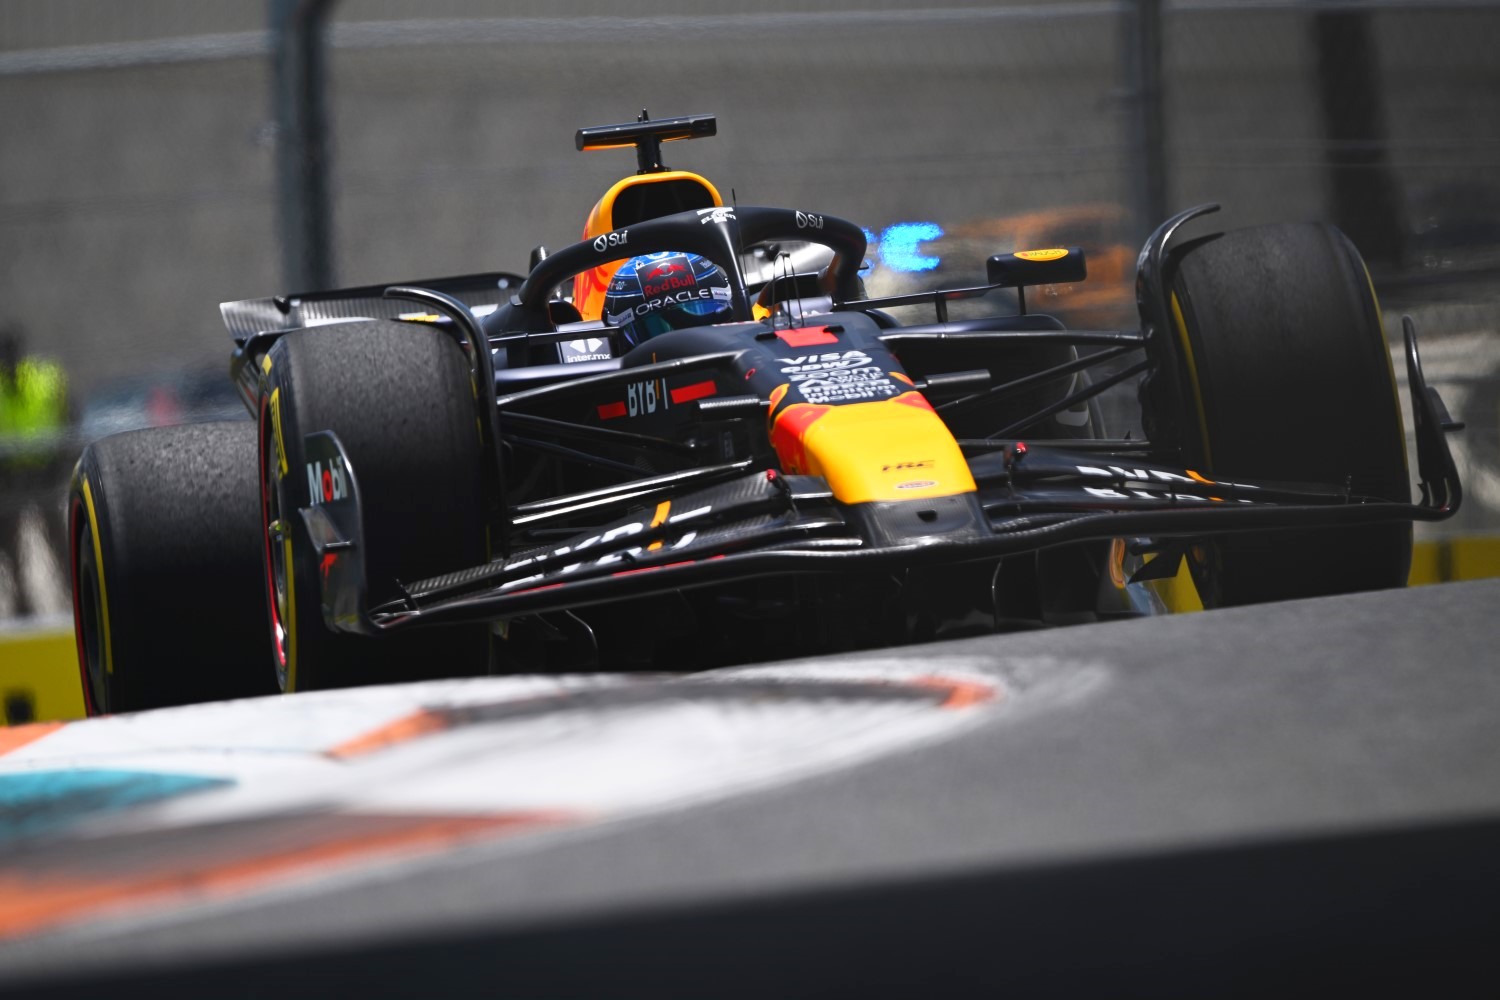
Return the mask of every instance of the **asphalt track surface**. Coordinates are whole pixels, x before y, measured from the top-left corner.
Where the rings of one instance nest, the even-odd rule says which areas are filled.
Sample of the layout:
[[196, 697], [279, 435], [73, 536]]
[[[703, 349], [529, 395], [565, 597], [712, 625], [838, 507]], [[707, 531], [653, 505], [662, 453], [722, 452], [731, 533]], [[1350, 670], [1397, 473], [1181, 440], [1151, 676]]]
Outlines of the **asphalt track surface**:
[[[911, 730], [911, 715], [870, 716], [861, 751], [722, 794], [663, 800], [609, 818], [478, 841], [378, 867], [213, 902], [0, 940], [0, 994], [63, 997], [148, 989], [154, 996], [495, 995], [793, 995], [1018, 988], [1028, 994], [1248, 994], [1400, 988], [1430, 993], [1491, 984], [1500, 854], [1500, 675], [1495, 668], [1500, 581], [1484, 581], [946, 643], [779, 667], [774, 676], [815, 694], [831, 675], [887, 672], [968, 678], [954, 687], [994, 694], [964, 702], [963, 722]], [[684, 703], [682, 681], [658, 679], [631, 701]], [[813, 714], [810, 729], [858, 733], [863, 717]], [[9, 849], [12, 864], [46, 863], [47, 838]], [[585, 719], [605, 719], [596, 694], [566, 694]], [[907, 735], [882, 748], [869, 741], [904, 725]], [[738, 680], [753, 703], [765, 679]], [[492, 715], [473, 734], [509, 724]]]

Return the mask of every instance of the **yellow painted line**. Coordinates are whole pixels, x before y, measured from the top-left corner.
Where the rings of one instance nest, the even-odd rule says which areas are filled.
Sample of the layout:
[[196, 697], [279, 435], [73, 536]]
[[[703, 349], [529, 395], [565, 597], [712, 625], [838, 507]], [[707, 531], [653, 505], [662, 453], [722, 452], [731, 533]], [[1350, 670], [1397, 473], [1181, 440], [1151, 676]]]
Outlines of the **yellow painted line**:
[[[1470, 536], [1415, 543], [1408, 585], [1412, 586], [1500, 577], [1500, 536]], [[1184, 560], [1175, 578], [1151, 584], [1169, 610], [1180, 613], [1202, 610], [1202, 605]]]
[[1418, 542], [1414, 548], [1409, 584], [1414, 586], [1442, 582], [1500, 577], [1500, 536], [1469, 536], [1465, 537]]
[[[0, 699], [25, 705], [32, 719], [39, 722], [83, 718], [86, 713], [83, 698], [74, 636], [71, 627], [22, 630], [0, 633]], [[10, 719], [0, 714], [0, 722], [9, 723]], [[31, 721], [21, 717], [14, 722]]]
[[1428, 542], [1415, 544], [1413, 552], [1412, 563], [1408, 580], [1409, 585], [1420, 585], [1438, 582], [1442, 579], [1439, 573], [1438, 544]]

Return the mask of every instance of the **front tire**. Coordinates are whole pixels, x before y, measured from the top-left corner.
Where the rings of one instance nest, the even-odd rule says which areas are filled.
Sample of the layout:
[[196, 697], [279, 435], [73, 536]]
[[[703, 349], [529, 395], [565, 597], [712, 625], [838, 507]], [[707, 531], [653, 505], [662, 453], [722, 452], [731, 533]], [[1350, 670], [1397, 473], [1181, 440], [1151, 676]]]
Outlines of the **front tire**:
[[[1186, 411], [1177, 422], [1186, 461], [1215, 479], [1326, 483], [1349, 488], [1353, 494], [1409, 504], [1410, 488], [1404, 433], [1389, 352], [1371, 282], [1357, 250], [1338, 229], [1325, 224], [1259, 226], [1203, 238], [1175, 251], [1167, 273]], [[1195, 548], [1190, 564], [1205, 607], [1227, 606], [1403, 586], [1409, 571], [1413, 531], [1408, 521], [1314, 530], [1230, 534]]]
[[255, 423], [243, 420], [126, 432], [87, 445], [76, 467], [69, 492], [69, 531], [75, 629], [86, 711], [94, 715], [275, 692], [274, 675], [267, 665], [271, 647], [264, 634]]
[[395, 584], [485, 563], [488, 551], [481, 440], [470, 368], [461, 349], [442, 331], [423, 325], [382, 321], [350, 323], [286, 334], [270, 349], [260, 419], [260, 459], [264, 550], [274, 671], [282, 690], [291, 691], [487, 673], [491, 662], [488, 625], [459, 625], [372, 636], [330, 631], [322, 617], [318, 559], [298, 510], [310, 504], [303, 435], [332, 430], [340, 438], [363, 496], [365, 563], [371, 604], [397, 597]]

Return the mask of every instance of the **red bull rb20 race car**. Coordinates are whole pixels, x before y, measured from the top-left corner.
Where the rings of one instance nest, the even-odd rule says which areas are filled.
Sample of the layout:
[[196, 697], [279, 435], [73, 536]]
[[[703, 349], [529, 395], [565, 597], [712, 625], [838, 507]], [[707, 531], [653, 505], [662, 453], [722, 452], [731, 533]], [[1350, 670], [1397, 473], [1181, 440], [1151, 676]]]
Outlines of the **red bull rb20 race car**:
[[[1162, 223], [1138, 255], [1139, 330], [1073, 330], [1024, 306], [1027, 287], [1084, 280], [1087, 263], [1077, 247], [998, 248], [975, 285], [872, 300], [859, 280], [866, 239], [860, 225], [816, 210], [729, 205], [705, 178], [661, 165], [661, 142], [714, 134], [713, 116], [650, 120], [579, 130], [578, 148], [635, 147], [640, 171], [613, 185], [590, 213], [581, 241], [549, 254], [539, 246], [527, 274], [494, 273], [225, 303], [234, 378], [255, 420], [125, 434], [90, 445], [78, 464], [69, 504], [79, 663], [90, 711], [113, 711], [236, 695], [501, 671], [686, 669], [1162, 611], [1149, 582], [1176, 576], [1184, 561], [1209, 608], [1405, 584], [1414, 522], [1451, 516], [1462, 494], [1444, 434], [1457, 426], [1424, 380], [1411, 321], [1403, 331], [1421, 494], [1414, 503], [1397, 384], [1373, 289], [1357, 250], [1333, 227], [1313, 223], [1180, 235], [1216, 207], [1196, 207]], [[1100, 396], [1135, 391], [1141, 416], [1130, 428], [1105, 427]]]

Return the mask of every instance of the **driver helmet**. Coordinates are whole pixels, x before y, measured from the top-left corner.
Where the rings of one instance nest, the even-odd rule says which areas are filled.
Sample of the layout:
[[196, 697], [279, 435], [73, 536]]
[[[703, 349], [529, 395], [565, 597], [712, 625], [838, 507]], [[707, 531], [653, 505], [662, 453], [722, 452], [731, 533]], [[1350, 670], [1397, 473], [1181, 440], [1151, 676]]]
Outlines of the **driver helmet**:
[[731, 317], [731, 298], [730, 283], [724, 271], [705, 257], [683, 252], [661, 252], [631, 258], [617, 270], [607, 287], [603, 310], [607, 323], [619, 328], [632, 346], [664, 332], [728, 321]]

